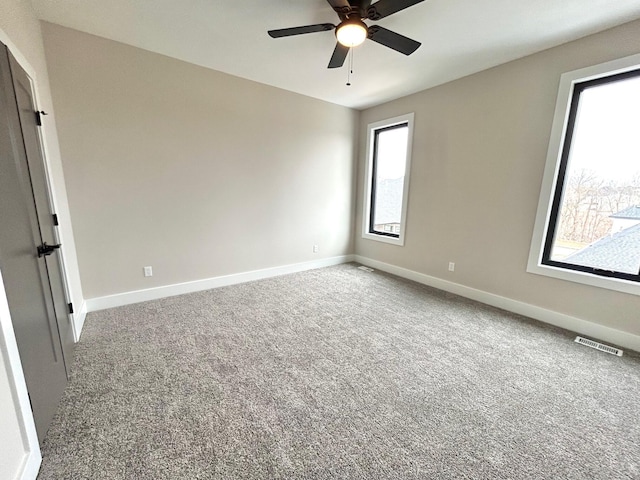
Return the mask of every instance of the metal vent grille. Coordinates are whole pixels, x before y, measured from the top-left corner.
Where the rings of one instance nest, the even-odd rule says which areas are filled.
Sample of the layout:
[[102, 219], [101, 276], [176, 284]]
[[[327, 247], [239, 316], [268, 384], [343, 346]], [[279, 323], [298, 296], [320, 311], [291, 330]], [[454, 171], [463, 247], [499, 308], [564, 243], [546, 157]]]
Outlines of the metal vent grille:
[[619, 349], [597, 342], [587, 339], [583, 337], [577, 336], [575, 342], [598, 350], [618, 356], [623, 356], [623, 350]]
[[372, 272], [375, 270], [373, 269], [365, 266], [362, 266], [358, 267], [358, 269], [368, 272]]

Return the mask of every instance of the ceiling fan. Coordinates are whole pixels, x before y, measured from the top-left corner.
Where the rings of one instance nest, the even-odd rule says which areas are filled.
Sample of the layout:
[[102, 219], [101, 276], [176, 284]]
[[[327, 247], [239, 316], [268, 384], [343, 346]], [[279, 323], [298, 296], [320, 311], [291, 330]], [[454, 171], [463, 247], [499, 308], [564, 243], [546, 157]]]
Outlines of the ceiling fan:
[[410, 55], [419, 47], [421, 43], [377, 25], [368, 26], [362, 21], [366, 19], [376, 21], [389, 16], [425, 0], [380, 0], [372, 5], [370, 0], [326, 0], [341, 19], [337, 26], [330, 23], [317, 24], [267, 31], [272, 38], [277, 38], [332, 30], [336, 30], [337, 43], [327, 68], [341, 68], [351, 48], [361, 44], [366, 38], [406, 55]]

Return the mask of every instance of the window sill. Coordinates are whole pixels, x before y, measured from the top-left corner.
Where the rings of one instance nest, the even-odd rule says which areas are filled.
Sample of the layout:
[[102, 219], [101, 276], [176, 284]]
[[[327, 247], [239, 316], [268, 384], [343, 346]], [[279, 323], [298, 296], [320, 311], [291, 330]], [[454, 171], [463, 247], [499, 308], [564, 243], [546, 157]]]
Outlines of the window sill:
[[363, 233], [362, 238], [366, 239], [399, 246], [404, 246], [404, 239], [402, 235], [398, 238], [382, 235], [373, 234], [369, 233]]
[[622, 279], [601, 276], [588, 273], [565, 269], [551, 266], [536, 264], [529, 264], [527, 268], [527, 272], [568, 281], [597, 287], [620, 292], [635, 295], [640, 295], [640, 284], [635, 282]]

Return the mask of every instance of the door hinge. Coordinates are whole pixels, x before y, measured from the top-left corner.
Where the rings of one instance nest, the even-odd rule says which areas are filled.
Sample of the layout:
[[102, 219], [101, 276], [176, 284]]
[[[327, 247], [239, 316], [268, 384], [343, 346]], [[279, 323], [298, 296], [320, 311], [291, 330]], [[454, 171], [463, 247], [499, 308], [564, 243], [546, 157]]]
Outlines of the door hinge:
[[48, 115], [47, 114], [47, 113], [43, 111], [37, 111], [35, 112], [36, 118], [36, 122], [37, 126], [42, 126], [42, 116]]
[[68, 306], [69, 314], [73, 314], [74, 312], [73, 303], [68, 303]]
[[57, 214], [52, 214], [53, 220], [53, 225], [55, 226], [59, 226], [59, 222], [58, 219]]

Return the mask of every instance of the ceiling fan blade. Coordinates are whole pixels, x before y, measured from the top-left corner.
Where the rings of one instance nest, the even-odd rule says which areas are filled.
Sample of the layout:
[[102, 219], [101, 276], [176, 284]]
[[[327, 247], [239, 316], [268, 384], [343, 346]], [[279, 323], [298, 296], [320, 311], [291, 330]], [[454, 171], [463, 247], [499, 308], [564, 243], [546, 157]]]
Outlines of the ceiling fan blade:
[[342, 67], [348, 54], [350, 48], [343, 45], [338, 42], [334, 50], [333, 54], [329, 63], [328, 68], [337, 68]]
[[425, 0], [380, 0], [369, 7], [367, 11], [367, 17], [372, 20], [377, 20], [386, 17], [424, 1]]
[[312, 33], [331, 30], [335, 28], [335, 25], [327, 23], [323, 24], [318, 24], [296, 27], [274, 30], [267, 31], [272, 38], [278, 38], [296, 35]]
[[380, 44], [397, 51], [406, 55], [410, 55], [421, 46], [421, 43], [382, 27], [376, 25], [369, 27], [368, 32], [369, 30], [368, 38]]

